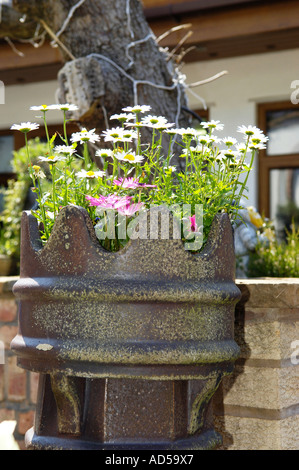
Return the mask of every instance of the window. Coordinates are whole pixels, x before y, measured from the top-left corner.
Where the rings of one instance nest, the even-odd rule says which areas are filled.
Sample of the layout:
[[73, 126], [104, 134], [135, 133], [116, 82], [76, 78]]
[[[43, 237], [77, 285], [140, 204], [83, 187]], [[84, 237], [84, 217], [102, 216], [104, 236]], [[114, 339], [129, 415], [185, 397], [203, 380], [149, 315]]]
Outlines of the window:
[[259, 191], [259, 211], [267, 217], [274, 221], [279, 238], [283, 238], [285, 227], [289, 230], [293, 219], [298, 225], [299, 221], [299, 107], [289, 102], [261, 103], [258, 108], [258, 125], [265, 133], [270, 138], [266, 150], [260, 151], [258, 169], [259, 167], [258, 193]]
[[13, 175], [13, 170], [11, 166], [12, 153], [14, 149], [14, 136], [12, 132], [8, 131], [0, 131], [0, 186], [6, 186], [7, 182]]
[[205, 122], [209, 120], [209, 110], [207, 109], [201, 109], [191, 110], [183, 109], [183, 112], [189, 115], [188, 117], [191, 117], [192, 121], [190, 127], [199, 128], [201, 122]]

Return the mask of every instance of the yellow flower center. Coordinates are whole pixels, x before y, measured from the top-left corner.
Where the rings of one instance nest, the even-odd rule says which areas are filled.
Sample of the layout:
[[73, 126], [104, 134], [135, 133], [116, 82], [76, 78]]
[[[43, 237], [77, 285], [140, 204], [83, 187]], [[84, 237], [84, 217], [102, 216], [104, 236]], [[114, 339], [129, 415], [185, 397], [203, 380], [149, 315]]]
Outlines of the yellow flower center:
[[48, 106], [46, 105], [42, 105], [42, 107], [43, 109], [47, 109]]
[[37, 165], [33, 165], [33, 169], [37, 172], [39, 171], [41, 167]]
[[92, 171], [89, 171], [85, 174], [89, 177], [91, 177], [95, 175], [96, 174]]
[[135, 158], [133, 154], [127, 154], [124, 158], [124, 160], [135, 161]]

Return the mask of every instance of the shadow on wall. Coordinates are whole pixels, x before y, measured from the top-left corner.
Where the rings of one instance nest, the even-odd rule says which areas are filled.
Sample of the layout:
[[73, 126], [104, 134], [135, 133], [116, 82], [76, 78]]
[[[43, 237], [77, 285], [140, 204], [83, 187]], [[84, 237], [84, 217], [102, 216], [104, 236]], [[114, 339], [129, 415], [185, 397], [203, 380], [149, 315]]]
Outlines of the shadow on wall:
[[248, 287], [245, 285], [240, 285], [236, 282], [242, 294], [241, 300], [237, 303], [235, 311], [235, 340], [240, 348], [241, 351], [239, 359], [236, 361], [233, 373], [223, 379], [213, 399], [213, 406], [215, 430], [221, 434], [223, 439], [223, 443], [219, 450], [227, 450], [234, 444], [233, 437], [227, 430], [225, 420], [227, 415], [224, 403], [225, 403], [225, 397], [234, 384], [238, 377], [244, 373], [244, 369], [245, 361], [251, 356], [251, 350], [245, 340], [245, 307], [250, 297], [250, 293]]

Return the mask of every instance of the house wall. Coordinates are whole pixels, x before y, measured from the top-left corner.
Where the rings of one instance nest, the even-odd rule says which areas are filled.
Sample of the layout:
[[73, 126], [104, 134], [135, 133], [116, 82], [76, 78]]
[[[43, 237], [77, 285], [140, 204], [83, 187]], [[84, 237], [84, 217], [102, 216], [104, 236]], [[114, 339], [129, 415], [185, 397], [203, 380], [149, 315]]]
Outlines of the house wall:
[[[290, 100], [291, 94], [294, 90], [290, 84], [295, 80], [299, 80], [299, 67], [298, 63], [299, 49], [289, 50], [290, 51], [273, 52], [266, 54], [261, 54], [188, 64], [184, 67], [183, 72], [187, 77], [187, 83], [191, 83], [208, 78], [222, 71], [226, 70], [228, 74], [215, 81], [191, 90], [204, 99], [210, 111], [210, 119], [220, 120], [226, 126], [220, 136], [230, 136], [240, 139], [241, 135], [236, 132], [238, 125], [257, 125], [257, 104], [263, 102], [270, 102]], [[257, 206], [257, 174], [256, 165], [248, 180], [249, 192], [249, 198], [248, 205]], [[188, 91], [189, 107], [195, 109], [202, 106], [200, 102]]]
[[[28, 121], [41, 123], [41, 119], [35, 118], [41, 114], [35, 111], [31, 111], [30, 107], [35, 105], [50, 104], [56, 103], [55, 95], [58, 87], [57, 81], [47, 81], [49, 82], [44, 82], [20, 85], [5, 86], [5, 104], [0, 106], [0, 129], [9, 129], [13, 123], [27, 122]], [[49, 125], [61, 122], [61, 115], [59, 111], [51, 111], [47, 117]]]
[[[196, 88], [192, 88], [192, 92], [200, 96], [206, 103], [209, 108], [211, 119], [219, 120], [225, 124], [225, 130], [220, 134], [224, 137], [229, 135], [240, 139], [240, 135], [236, 131], [238, 125], [257, 124], [256, 111], [258, 102], [278, 101], [289, 100], [292, 92], [291, 83], [295, 80], [299, 80], [299, 70], [298, 61], [299, 49], [285, 51], [208, 61], [186, 64], [182, 71], [187, 77], [186, 83], [192, 83], [212, 76], [224, 70], [228, 71], [228, 74], [213, 82]], [[58, 85], [56, 81], [39, 83], [7, 86], [5, 90], [5, 104], [0, 106], [0, 130], [9, 128], [12, 124], [23, 121], [42, 122], [35, 117], [39, 114], [28, 109], [33, 105], [56, 103], [55, 96]], [[255, 167], [248, 181], [249, 191], [249, 205], [257, 206], [257, 173]], [[202, 107], [202, 102], [187, 90], [190, 109], [198, 109]], [[51, 111], [47, 116], [49, 125], [61, 122], [61, 116], [59, 112]]]

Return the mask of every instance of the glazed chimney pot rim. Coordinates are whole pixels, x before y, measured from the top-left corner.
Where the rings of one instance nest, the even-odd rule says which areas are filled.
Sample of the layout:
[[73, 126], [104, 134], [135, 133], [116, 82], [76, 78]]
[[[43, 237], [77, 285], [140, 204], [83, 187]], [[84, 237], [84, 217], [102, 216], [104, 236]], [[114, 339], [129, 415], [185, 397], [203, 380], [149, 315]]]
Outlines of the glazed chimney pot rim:
[[[35, 217], [28, 212], [23, 212], [22, 223], [21, 252], [21, 267], [20, 274], [21, 278], [31, 277], [68, 276], [85, 276], [92, 275], [99, 278], [99, 271], [106, 273], [111, 272], [115, 278], [138, 277], [142, 278], [171, 279], [195, 281], [199, 278], [208, 281], [218, 280], [222, 282], [234, 282], [235, 269], [232, 225], [227, 214], [217, 214], [213, 222], [207, 243], [199, 253], [195, 253], [185, 250], [183, 241], [174, 239], [164, 240], [144, 240], [140, 239], [130, 240], [125, 247], [118, 252], [107, 252], [100, 244], [96, 237], [92, 222], [86, 210], [75, 206], [67, 206], [62, 209], [57, 218], [50, 237], [43, 248], [39, 237], [38, 226]], [[167, 209], [170, 219], [172, 214]]]

